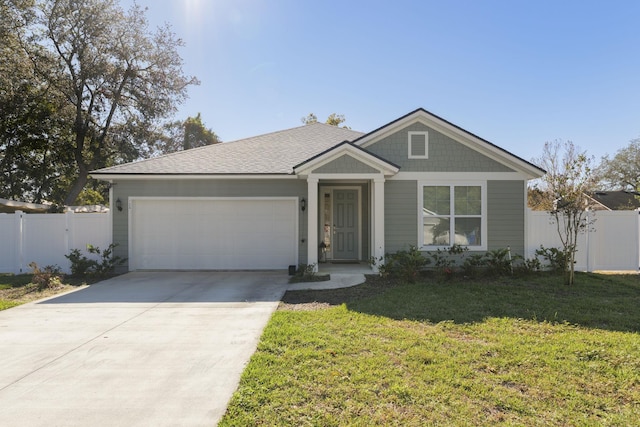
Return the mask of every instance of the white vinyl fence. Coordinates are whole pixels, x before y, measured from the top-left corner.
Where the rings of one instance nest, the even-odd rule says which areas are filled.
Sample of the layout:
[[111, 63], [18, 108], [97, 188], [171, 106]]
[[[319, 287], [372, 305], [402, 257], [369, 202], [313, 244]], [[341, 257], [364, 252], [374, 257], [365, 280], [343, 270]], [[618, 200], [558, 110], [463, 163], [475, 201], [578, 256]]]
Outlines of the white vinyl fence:
[[[87, 243], [105, 249], [112, 241], [110, 213], [25, 214], [18, 212], [14, 214], [0, 214], [0, 273], [24, 273], [30, 271], [28, 263], [35, 262], [40, 266], [57, 265], [65, 272], [69, 273], [70, 263], [65, 257], [72, 249], [79, 249], [85, 252]], [[580, 271], [608, 270], [613, 271], [638, 271], [640, 267], [640, 211], [598, 211], [588, 213], [594, 221], [591, 231], [579, 235], [576, 269]], [[557, 233], [556, 226], [548, 212], [527, 211], [527, 240], [526, 257], [530, 259], [541, 245], [547, 248], [562, 246]]]
[[[589, 231], [579, 234], [576, 258], [576, 271], [595, 271], [599, 270], [620, 271], [638, 271], [640, 267], [640, 211], [633, 211], [601, 211], [589, 212], [589, 219], [594, 221]], [[528, 239], [527, 258], [535, 256], [535, 252], [541, 245], [547, 248], [554, 247], [562, 247], [557, 230], [557, 226], [548, 212], [528, 211], [527, 223], [528, 227], [527, 233]]]
[[76, 213], [70, 212], [62, 214], [26, 214], [19, 211], [13, 214], [0, 214], [0, 269], [0, 273], [13, 273], [17, 274], [30, 272], [29, 263], [35, 262], [41, 267], [49, 265], [57, 265], [66, 273], [70, 273], [70, 262], [64, 257], [73, 249], [79, 249], [85, 254], [87, 244], [97, 246], [101, 249], [107, 248], [112, 241], [110, 214], [106, 213]]

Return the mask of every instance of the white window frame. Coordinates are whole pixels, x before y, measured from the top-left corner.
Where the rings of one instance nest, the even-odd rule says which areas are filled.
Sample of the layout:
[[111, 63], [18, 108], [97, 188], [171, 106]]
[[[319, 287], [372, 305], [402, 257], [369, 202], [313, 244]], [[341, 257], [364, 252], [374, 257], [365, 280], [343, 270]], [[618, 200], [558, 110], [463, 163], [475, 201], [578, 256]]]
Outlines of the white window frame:
[[[429, 135], [428, 131], [409, 131], [408, 134], [408, 159], [428, 159], [429, 145]], [[425, 155], [414, 155], [412, 150], [413, 138], [416, 135], [420, 135], [424, 136], [425, 150]]]
[[449, 186], [451, 195], [450, 200], [451, 206], [449, 218], [451, 218], [450, 227], [450, 236], [455, 236], [455, 218], [477, 217], [477, 215], [466, 216], [455, 214], [455, 199], [454, 195], [455, 187], [464, 186], [473, 186], [480, 187], [481, 191], [481, 245], [461, 245], [472, 251], [486, 251], [488, 238], [487, 227], [487, 188], [486, 181], [418, 181], [418, 242], [421, 250], [427, 251], [441, 249], [447, 249], [453, 245], [425, 245], [423, 228], [424, 220], [423, 205], [424, 201], [423, 196], [423, 188], [426, 186]]

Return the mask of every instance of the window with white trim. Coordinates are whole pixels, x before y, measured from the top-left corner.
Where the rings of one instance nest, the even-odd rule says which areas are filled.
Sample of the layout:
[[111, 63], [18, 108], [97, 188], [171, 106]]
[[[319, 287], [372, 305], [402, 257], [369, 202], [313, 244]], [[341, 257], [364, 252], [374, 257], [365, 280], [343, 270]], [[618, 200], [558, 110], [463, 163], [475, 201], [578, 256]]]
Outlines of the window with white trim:
[[424, 131], [422, 132], [408, 132], [408, 158], [413, 159], [428, 159], [428, 132]]
[[440, 247], [448, 247], [454, 244], [467, 246], [471, 249], [486, 249], [486, 197], [484, 184], [474, 184], [465, 185], [458, 184], [452, 185], [441, 184], [433, 185], [422, 185], [422, 204], [421, 241], [423, 246]]

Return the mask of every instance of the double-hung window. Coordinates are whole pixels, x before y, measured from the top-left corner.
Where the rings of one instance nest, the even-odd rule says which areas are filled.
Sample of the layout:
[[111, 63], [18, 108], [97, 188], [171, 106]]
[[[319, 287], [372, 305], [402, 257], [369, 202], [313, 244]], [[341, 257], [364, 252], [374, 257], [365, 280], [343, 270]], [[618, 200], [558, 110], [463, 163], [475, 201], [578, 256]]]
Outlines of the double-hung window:
[[479, 250], [486, 250], [486, 193], [484, 183], [456, 184], [436, 184], [426, 183], [421, 186], [422, 203], [420, 236], [423, 247], [448, 247], [456, 244]]

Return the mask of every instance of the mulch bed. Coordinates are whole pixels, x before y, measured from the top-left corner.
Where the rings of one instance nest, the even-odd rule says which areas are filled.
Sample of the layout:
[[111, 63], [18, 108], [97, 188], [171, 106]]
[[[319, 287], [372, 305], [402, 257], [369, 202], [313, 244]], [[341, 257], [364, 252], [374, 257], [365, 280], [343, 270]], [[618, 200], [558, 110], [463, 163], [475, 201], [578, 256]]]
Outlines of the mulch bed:
[[335, 289], [319, 290], [287, 291], [283, 297], [278, 310], [299, 311], [316, 310], [351, 302], [381, 294], [398, 285], [397, 281], [375, 275], [367, 275], [365, 283], [352, 287]]

